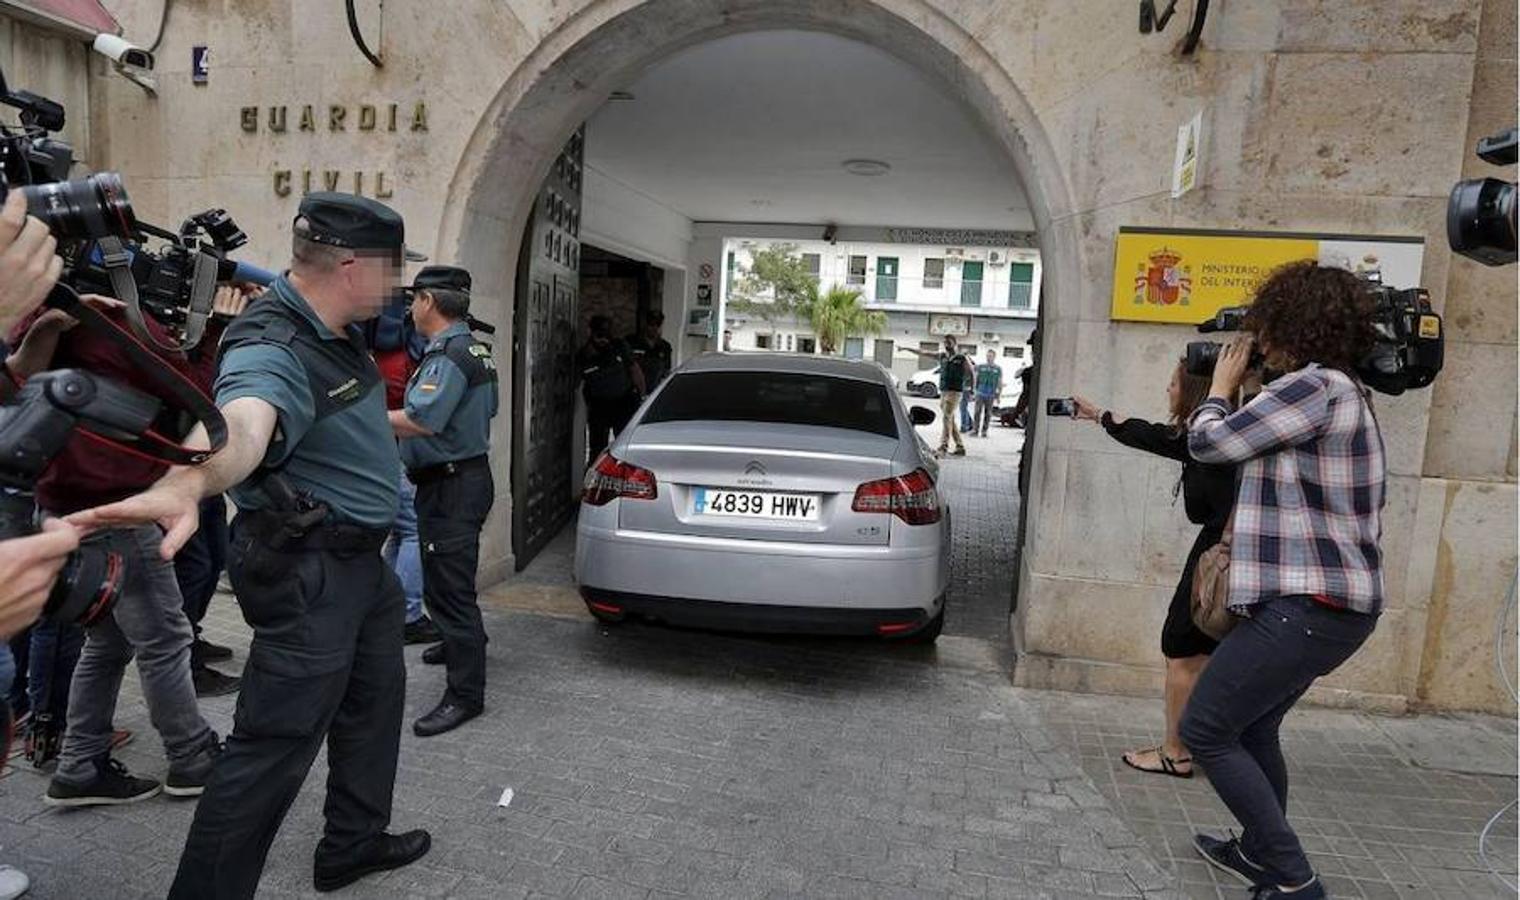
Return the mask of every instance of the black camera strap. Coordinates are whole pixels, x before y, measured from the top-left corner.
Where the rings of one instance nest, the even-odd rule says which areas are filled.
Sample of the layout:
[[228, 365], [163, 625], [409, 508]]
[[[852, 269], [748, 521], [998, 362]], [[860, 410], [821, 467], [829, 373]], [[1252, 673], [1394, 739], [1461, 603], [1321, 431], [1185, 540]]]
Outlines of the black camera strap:
[[187, 311], [182, 342], [177, 344], [161, 341], [149, 329], [143, 314], [136, 281], [131, 269], [132, 255], [121, 238], [112, 235], [97, 239], [103, 265], [111, 281], [115, 297], [125, 303], [129, 324], [139, 340], [169, 352], [184, 352], [197, 346], [202, 339], [215, 293], [218, 261], [207, 253], [196, 253], [192, 279], [191, 305]]
[[[227, 443], [228, 431], [225, 419], [212, 401], [191, 380], [175, 369], [135, 336], [83, 301], [72, 288], [59, 284], [54, 287], [46, 302], [46, 306], [64, 312], [86, 327], [116, 344], [135, 367], [154, 382], [178, 409], [188, 413], [205, 427], [211, 446], [206, 449], [193, 449], [166, 439], [150, 430], [129, 438], [114, 434], [110, 436], [94, 434], [100, 439], [126, 450], [156, 461], [172, 465], [197, 465], [206, 461]], [[129, 316], [136, 306], [128, 304]]]

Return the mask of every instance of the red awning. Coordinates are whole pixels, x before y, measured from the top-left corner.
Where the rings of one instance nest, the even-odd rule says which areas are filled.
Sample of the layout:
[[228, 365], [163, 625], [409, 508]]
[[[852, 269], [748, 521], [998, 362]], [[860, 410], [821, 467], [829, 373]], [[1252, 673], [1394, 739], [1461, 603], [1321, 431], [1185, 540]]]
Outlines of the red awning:
[[9, 4], [34, 12], [45, 18], [73, 25], [92, 34], [105, 33], [119, 34], [121, 30], [119, 23], [97, 0], [20, 0], [16, 2]]

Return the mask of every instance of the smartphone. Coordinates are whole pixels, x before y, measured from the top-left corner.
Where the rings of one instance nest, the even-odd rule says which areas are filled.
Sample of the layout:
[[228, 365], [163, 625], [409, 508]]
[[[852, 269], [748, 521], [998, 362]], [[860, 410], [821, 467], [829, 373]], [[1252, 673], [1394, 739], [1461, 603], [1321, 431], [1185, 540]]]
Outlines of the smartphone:
[[1076, 405], [1073, 398], [1054, 398], [1047, 400], [1046, 407], [1047, 416], [1056, 417], [1074, 417], [1076, 413]]

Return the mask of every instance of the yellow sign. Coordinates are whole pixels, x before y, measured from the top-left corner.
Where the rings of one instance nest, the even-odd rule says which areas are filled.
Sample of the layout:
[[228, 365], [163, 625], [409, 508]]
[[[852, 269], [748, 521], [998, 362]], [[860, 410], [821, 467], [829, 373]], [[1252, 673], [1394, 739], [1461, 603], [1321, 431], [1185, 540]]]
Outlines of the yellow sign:
[[1118, 320], [1196, 324], [1213, 317], [1220, 308], [1248, 303], [1258, 285], [1276, 268], [1289, 262], [1313, 258], [1324, 265], [1339, 266], [1394, 287], [1409, 287], [1418, 284], [1423, 251], [1422, 238], [1213, 231], [1124, 227], [1117, 235], [1111, 318]]
[[1297, 238], [1283, 239], [1254, 236], [1121, 230], [1117, 242], [1111, 314], [1112, 319], [1196, 324], [1212, 317], [1220, 308], [1243, 304], [1266, 275], [1285, 262], [1318, 257], [1318, 240]]

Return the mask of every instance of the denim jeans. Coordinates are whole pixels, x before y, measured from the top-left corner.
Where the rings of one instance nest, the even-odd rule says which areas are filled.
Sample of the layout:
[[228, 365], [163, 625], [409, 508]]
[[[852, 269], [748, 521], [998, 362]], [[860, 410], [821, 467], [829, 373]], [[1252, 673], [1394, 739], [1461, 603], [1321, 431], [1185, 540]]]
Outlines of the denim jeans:
[[209, 749], [216, 737], [199, 711], [191, 676], [190, 659], [193, 631], [186, 615], [172, 564], [159, 556], [163, 535], [156, 525], [146, 525], [118, 531], [117, 549], [124, 555], [125, 574], [119, 598], [110, 615], [88, 628], [84, 650], [76, 667], [69, 699], [67, 727], [56, 776], [64, 782], [83, 783], [96, 776], [92, 761], [109, 753], [112, 721], [125, 668], [135, 655], [143, 694], [155, 729], [160, 733], [170, 764], [188, 760]]
[[71, 681], [85, 642], [85, 630], [78, 625], [38, 622], [28, 633], [24, 675], [25, 705], [12, 701], [16, 708], [51, 716], [61, 724], [66, 716]]
[[1287, 821], [1288, 775], [1279, 740], [1281, 720], [1315, 680], [1339, 667], [1369, 638], [1377, 622], [1377, 616], [1334, 610], [1301, 595], [1272, 599], [1254, 607], [1254, 615], [1239, 622], [1218, 646], [1196, 685], [1181, 720], [1180, 735], [1195, 761], [1203, 767], [1216, 793], [1242, 825], [1241, 847], [1248, 859], [1267, 870], [1266, 882], [1298, 886], [1314, 876], [1297, 836]]
[[382, 550], [385, 561], [394, 571], [401, 583], [405, 601], [405, 622], [410, 625], [423, 617], [424, 582], [415, 506], [416, 488], [402, 469], [400, 480], [400, 499], [397, 517], [390, 536]]
[[968, 390], [961, 393], [959, 401], [959, 427], [962, 432], [968, 432], [973, 430], [974, 422], [971, 411], [971, 406], [973, 398], [972, 392]]
[[201, 500], [199, 511], [199, 530], [174, 558], [175, 575], [183, 598], [184, 610], [196, 633], [200, 633], [200, 624], [207, 612], [226, 561], [228, 538], [227, 507], [221, 494]]
[[8, 696], [16, 672], [14, 660], [10, 652], [8, 644], [0, 641], [0, 697]]

